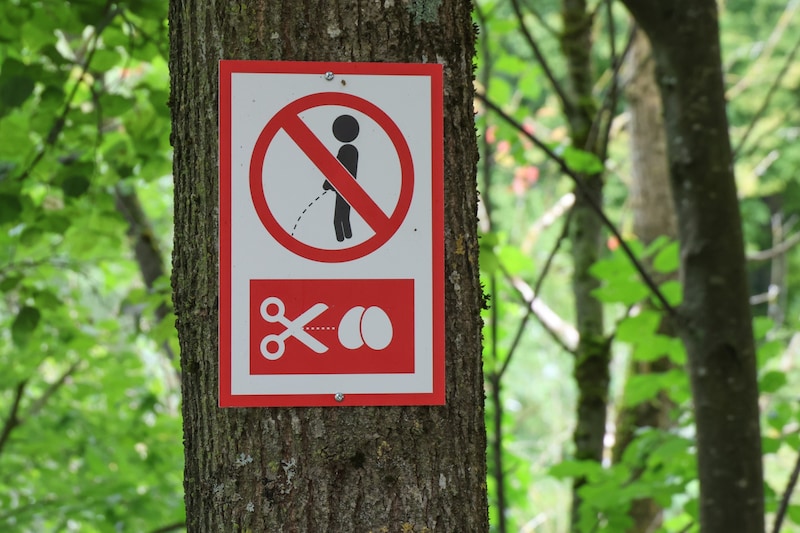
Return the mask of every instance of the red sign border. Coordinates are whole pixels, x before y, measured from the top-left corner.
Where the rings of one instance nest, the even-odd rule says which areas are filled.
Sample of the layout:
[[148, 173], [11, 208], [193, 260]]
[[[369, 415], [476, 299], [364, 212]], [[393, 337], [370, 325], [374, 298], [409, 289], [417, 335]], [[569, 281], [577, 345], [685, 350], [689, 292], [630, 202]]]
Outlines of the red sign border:
[[[264, 127], [256, 142], [250, 162], [250, 186], [252, 199], [259, 217], [267, 230], [284, 248], [304, 258], [320, 262], [333, 263], [350, 261], [366, 256], [385, 244], [403, 223], [413, 197], [414, 177], [413, 163], [408, 146], [399, 129], [387, 114], [372, 103], [357, 96], [345, 93], [329, 92], [320, 92], [301, 97], [286, 105]], [[264, 191], [263, 182], [263, 172], [265, 156], [271, 142], [282, 127], [282, 122], [285, 115], [294, 116], [305, 110], [330, 105], [347, 107], [365, 114], [377, 123], [388, 135], [397, 152], [401, 170], [401, 187], [397, 205], [389, 216], [389, 220], [385, 231], [386, 235], [376, 234], [365, 241], [351, 247], [339, 249], [320, 249], [302, 242], [290, 235], [277, 221], [269, 208]]]
[[[445, 405], [445, 375], [444, 236], [443, 69], [441, 64], [368, 63], [221, 60], [219, 66], [219, 141], [220, 145], [219, 218], [220, 255], [219, 262], [219, 407], [294, 407], [341, 406]], [[292, 74], [322, 74], [330, 71], [340, 75], [429, 76], [431, 85], [431, 117], [432, 257], [432, 392], [415, 393], [355, 394], [344, 391], [344, 401], [338, 402], [330, 393], [281, 395], [241, 395], [232, 393], [231, 262], [232, 243], [231, 224], [231, 183], [232, 175], [231, 134], [231, 82], [233, 73]]]

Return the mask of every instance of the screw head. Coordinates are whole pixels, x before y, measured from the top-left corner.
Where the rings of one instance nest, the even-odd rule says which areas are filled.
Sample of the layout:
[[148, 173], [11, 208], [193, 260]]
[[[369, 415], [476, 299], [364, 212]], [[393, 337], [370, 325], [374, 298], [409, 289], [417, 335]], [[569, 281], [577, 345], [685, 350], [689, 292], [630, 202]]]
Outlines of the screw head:
[[345, 396], [343, 393], [337, 393], [334, 395], [334, 399], [338, 402], [342, 402], [344, 400]]
[[334, 73], [330, 71], [329, 71], [324, 74], [324, 78], [328, 81], [330, 81], [334, 79]]

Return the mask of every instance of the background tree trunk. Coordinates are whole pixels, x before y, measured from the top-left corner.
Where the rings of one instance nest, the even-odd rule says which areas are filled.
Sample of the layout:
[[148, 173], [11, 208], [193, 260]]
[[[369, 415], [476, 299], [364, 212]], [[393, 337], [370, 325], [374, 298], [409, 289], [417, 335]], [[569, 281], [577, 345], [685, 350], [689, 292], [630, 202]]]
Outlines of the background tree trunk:
[[[629, 198], [633, 214], [633, 231], [645, 246], [661, 236], [666, 236], [673, 240], [677, 238], [677, 224], [670, 186], [662, 107], [656, 80], [651, 48], [645, 33], [637, 31], [627, 59], [628, 78], [624, 88], [628, 104], [631, 171], [630, 177]], [[630, 408], [624, 407], [619, 411], [613, 459], [616, 464], [635, 437], [638, 428], [667, 428], [670, 423], [669, 415], [672, 405], [666, 393], [662, 391], [653, 399]], [[634, 523], [628, 531], [632, 533], [646, 533], [654, 531], [661, 525], [662, 508], [651, 498], [633, 500], [629, 513]], [[643, 374], [663, 372], [674, 367], [667, 357], [652, 362], [634, 361], [631, 366], [632, 374]], [[665, 314], [659, 329], [659, 334], [674, 335], [674, 330]]]
[[[234, 2], [171, 0], [170, 19], [175, 198], [174, 298], [182, 353], [187, 522], [189, 531], [320, 532], [414, 531], [477, 532], [488, 531], [485, 477], [485, 445], [479, 311], [482, 299], [478, 273], [475, 166], [477, 156], [473, 117], [472, 59], [475, 41], [468, 0], [393, 2], [258, 0]], [[447, 343], [447, 406], [437, 407], [258, 409], [218, 409], [217, 404], [217, 214], [218, 166], [217, 93], [218, 59], [351, 61], [441, 62], [445, 73], [445, 235]]]
[[716, 0], [623, 0], [651, 40], [664, 107], [672, 188], [677, 211], [681, 249], [681, 275], [684, 293], [677, 326], [687, 348], [694, 402], [697, 434], [701, 529], [702, 533], [761, 533], [764, 529], [763, 479], [755, 355], [741, 225], [726, 113]]
[[[574, 373], [578, 394], [575, 429], [573, 436], [576, 460], [602, 461], [607, 418], [610, 352], [603, 330], [603, 305], [592, 293], [601, 283], [588, 270], [599, 258], [602, 242], [602, 222], [582, 195], [576, 193], [569, 229], [573, 266], [572, 288], [575, 302], [576, 326], [580, 340], [575, 352]], [[593, 19], [585, 0], [562, 0], [563, 33], [560, 44], [567, 63], [568, 79], [566, 95], [568, 100], [564, 105], [573, 146], [602, 157], [603, 143], [592, 123], [597, 119], [597, 109], [592, 91], [594, 80], [591, 58]], [[582, 175], [586, 190], [596, 205], [602, 205], [602, 174]], [[573, 484], [572, 530], [577, 531], [581, 501], [578, 491], [587, 482], [584, 477], [576, 477]]]

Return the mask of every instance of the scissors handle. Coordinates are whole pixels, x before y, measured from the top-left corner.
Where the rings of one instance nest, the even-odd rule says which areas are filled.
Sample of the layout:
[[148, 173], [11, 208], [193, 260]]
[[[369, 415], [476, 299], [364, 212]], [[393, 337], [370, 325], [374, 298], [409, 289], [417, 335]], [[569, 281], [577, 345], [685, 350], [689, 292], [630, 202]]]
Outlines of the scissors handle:
[[[285, 349], [285, 339], [286, 337], [283, 333], [278, 335], [268, 335], [263, 338], [260, 344], [260, 349], [262, 356], [269, 360], [277, 360], [283, 356]], [[275, 346], [275, 350], [270, 350], [271, 345]]]
[[[277, 297], [271, 296], [263, 300], [260, 307], [260, 312], [265, 321], [272, 323], [277, 322], [285, 323], [287, 320], [285, 316], [285, 306], [283, 301]], [[275, 313], [270, 313], [270, 307], [273, 306], [277, 309]]]

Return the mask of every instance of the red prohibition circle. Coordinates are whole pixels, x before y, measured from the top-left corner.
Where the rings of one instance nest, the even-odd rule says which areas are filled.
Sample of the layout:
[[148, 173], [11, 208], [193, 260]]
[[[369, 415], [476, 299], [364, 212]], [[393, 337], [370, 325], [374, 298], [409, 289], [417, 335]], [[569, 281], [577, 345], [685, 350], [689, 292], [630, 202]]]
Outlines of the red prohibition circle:
[[[399, 128], [387, 114], [374, 104], [360, 97], [342, 93], [326, 92], [308, 95], [291, 102], [275, 114], [266, 125], [257, 139], [250, 162], [250, 188], [253, 204], [262, 223], [275, 240], [288, 250], [302, 257], [319, 262], [330, 263], [346, 262], [361, 258], [375, 251], [389, 240], [400, 227], [409, 209], [413, 195], [414, 179], [413, 163], [409, 147]], [[266, 200], [263, 177], [265, 156], [270, 145], [276, 134], [282, 129], [300, 121], [298, 115], [303, 111], [320, 106], [341, 106], [359, 111], [375, 121], [389, 137], [399, 157], [401, 173], [401, 187], [397, 204], [380, 228], [373, 228], [375, 234], [367, 240], [348, 248], [334, 249], [319, 248], [302, 242], [287, 232], [276, 220]], [[298, 145], [305, 154], [310, 148]], [[328, 155], [338, 164], [333, 155]]]

